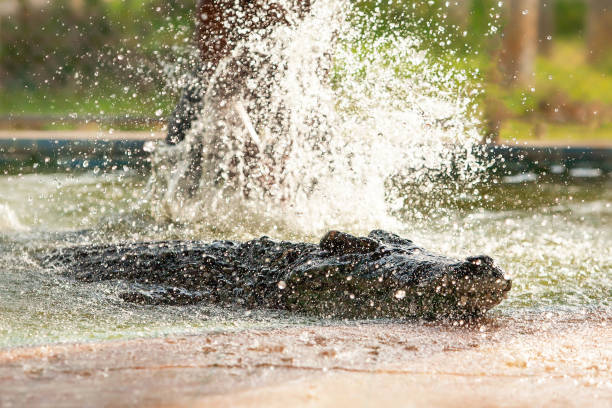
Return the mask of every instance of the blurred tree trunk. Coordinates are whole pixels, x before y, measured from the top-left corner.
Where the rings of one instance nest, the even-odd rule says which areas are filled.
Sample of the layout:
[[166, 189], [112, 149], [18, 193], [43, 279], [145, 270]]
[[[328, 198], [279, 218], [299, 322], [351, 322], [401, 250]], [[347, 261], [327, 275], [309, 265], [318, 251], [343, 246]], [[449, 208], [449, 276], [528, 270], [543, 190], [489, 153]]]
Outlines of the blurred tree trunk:
[[539, 0], [509, 0], [508, 14], [506, 24], [504, 31], [504, 36], [500, 58], [501, 60], [501, 70], [505, 77], [506, 82], [522, 86], [529, 86], [533, 84], [535, 60], [538, 47], [538, 22]]
[[84, 0], [71, 0], [70, 2], [70, 6], [72, 10], [76, 15], [80, 16], [84, 15], [84, 9], [85, 3], [84, 5]]
[[454, 0], [448, 2], [448, 21], [452, 24], [463, 30], [467, 29], [469, 23], [471, 6], [472, 6], [472, 0]]
[[588, 0], [589, 4], [587, 22], [587, 43], [589, 55], [590, 62], [596, 62], [600, 61], [610, 54], [612, 54], [612, 0]]
[[540, 0], [539, 15], [539, 43], [538, 52], [544, 55], [549, 55], [552, 49], [553, 41], [552, 42], [555, 29], [555, 25], [554, 0]]

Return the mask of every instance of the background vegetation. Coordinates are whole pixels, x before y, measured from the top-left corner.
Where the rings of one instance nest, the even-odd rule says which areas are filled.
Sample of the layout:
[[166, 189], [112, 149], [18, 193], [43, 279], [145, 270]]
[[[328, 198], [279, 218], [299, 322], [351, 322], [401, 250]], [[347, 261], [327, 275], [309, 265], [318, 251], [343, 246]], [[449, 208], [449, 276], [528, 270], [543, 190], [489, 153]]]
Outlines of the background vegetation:
[[[36, 4], [36, 0], [0, 0], [0, 53], [0, 126], [30, 126], [34, 121], [19, 122], [33, 116], [51, 119], [42, 121], [42, 127], [73, 126], [104, 117], [126, 117], [134, 119], [121, 126], [134, 127], [148, 125], [150, 119], [163, 119], [170, 109], [176, 96], [169, 91], [159, 68], [162, 62], [178, 57], [172, 50], [173, 45], [189, 43], [192, 37], [194, 0], [56, 0], [45, 6]], [[391, 1], [368, 0], [356, 2], [365, 15], [377, 15], [377, 24], [367, 26], [371, 33], [378, 34], [391, 30], [419, 35], [438, 58], [479, 70], [486, 91], [480, 102], [483, 118], [483, 133], [490, 138], [513, 139], [547, 139], [563, 141], [579, 139], [589, 143], [612, 140], [612, 54], [606, 54], [596, 60], [592, 60], [587, 35], [591, 18], [587, 0], [541, 0], [538, 5], [548, 7], [552, 22], [539, 27], [538, 48], [534, 63], [535, 75], [526, 83], [514, 83], [499, 66], [504, 47], [504, 27], [513, 23], [508, 7], [525, 0], [507, 0], [504, 6], [493, 0], [432, 1], [412, 0]]]
[[11, 116], [14, 122], [18, 116], [49, 116], [69, 119], [75, 116], [85, 119], [105, 116], [158, 117], [154, 114], [161, 109], [166, 113], [174, 97], [168, 93], [158, 64], [166, 58], [171, 58], [171, 46], [189, 41], [193, 27], [191, 15], [195, 0], [54, 0], [48, 7], [40, 7], [26, 1], [20, 1], [12, 13], [0, 17], [0, 115]]

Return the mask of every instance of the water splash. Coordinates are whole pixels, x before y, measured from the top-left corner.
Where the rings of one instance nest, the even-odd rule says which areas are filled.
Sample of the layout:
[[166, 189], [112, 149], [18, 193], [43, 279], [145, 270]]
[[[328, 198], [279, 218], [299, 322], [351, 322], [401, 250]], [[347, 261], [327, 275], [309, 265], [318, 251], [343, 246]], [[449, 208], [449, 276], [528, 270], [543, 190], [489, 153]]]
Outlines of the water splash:
[[[176, 146], [156, 146], [150, 203], [157, 218], [204, 225], [227, 231], [249, 231], [254, 235], [264, 233], [278, 235], [278, 230], [316, 235], [329, 228], [347, 228], [353, 231], [362, 231], [376, 227], [398, 229], [398, 214], [412, 211], [407, 205], [407, 195], [427, 194], [431, 200], [430, 208], [439, 207], [433, 197], [440, 192], [445, 200], [458, 190], [476, 182], [484, 165], [479, 163], [473, 153], [479, 140], [471, 75], [465, 71], [444, 66], [429, 55], [424, 44], [418, 38], [391, 32], [375, 36], [365, 29], [376, 17], [366, 17], [348, 2], [319, 0], [304, 19], [290, 18], [291, 24], [277, 26], [265, 32], [255, 32], [237, 45], [230, 56], [221, 62], [211, 77], [204, 79], [203, 110], [183, 143]], [[440, 176], [453, 179], [440, 183]]]
[[0, 230], [7, 232], [12, 232], [27, 231], [28, 227], [22, 224], [14, 210], [7, 204], [0, 203]]

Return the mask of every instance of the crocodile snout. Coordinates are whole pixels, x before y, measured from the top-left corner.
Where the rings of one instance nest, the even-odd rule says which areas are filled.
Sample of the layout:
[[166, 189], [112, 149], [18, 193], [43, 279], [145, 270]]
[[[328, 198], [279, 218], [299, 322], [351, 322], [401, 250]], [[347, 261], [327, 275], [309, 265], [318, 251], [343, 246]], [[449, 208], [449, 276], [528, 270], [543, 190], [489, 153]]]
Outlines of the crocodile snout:
[[507, 292], [511, 289], [512, 283], [510, 279], [506, 278], [504, 273], [495, 263], [491, 257], [484, 255], [466, 257], [459, 270], [459, 276], [464, 278], [473, 283], [478, 282], [479, 285], [487, 286], [494, 290], [505, 294]]

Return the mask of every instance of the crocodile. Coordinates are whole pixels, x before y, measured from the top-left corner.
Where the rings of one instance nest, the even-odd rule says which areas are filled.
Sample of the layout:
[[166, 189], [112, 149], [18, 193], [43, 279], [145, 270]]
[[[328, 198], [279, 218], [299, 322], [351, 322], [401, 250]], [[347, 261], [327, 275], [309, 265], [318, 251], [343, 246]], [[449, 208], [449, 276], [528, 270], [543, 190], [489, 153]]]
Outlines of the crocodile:
[[129, 289], [119, 295], [124, 301], [146, 304], [184, 305], [200, 302], [220, 304], [235, 304], [245, 308], [269, 308], [322, 317], [349, 318], [415, 318], [434, 319], [479, 316], [501, 302], [511, 287], [511, 282], [488, 255], [468, 257], [461, 260], [431, 253], [398, 235], [376, 229], [364, 238], [337, 231], [329, 231], [318, 244], [278, 241], [265, 237], [244, 242], [221, 240], [211, 242], [191, 241], [165, 241], [67, 247], [44, 255], [43, 264], [83, 283], [117, 279], [129, 283]]

